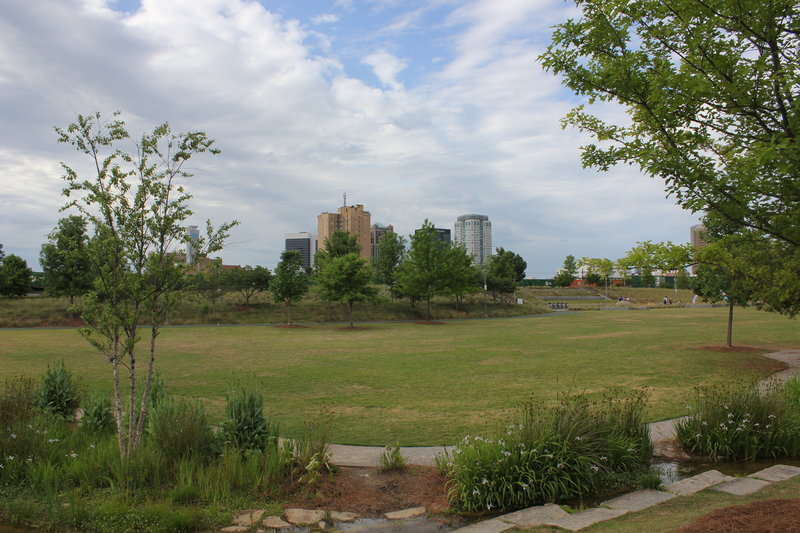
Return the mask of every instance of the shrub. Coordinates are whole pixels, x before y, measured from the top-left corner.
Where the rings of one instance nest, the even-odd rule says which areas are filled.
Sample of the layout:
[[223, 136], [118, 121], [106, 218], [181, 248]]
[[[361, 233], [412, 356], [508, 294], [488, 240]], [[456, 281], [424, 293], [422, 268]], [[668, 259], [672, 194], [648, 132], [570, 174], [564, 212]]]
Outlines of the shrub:
[[266, 451], [269, 447], [277, 447], [277, 432], [268, 421], [263, 412], [263, 397], [260, 392], [248, 389], [238, 389], [233, 396], [228, 396], [225, 411], [227, 418], [222, 425], [222, 437], [224, 444], [238, 450], [253, 450]]
[[36, 402], [36, 390], [32, 380], [28, 378], [18, 377], [10, 380], [6, 379], [4, 391], [0, 396], [0, 427], [6, 428], [20, 422], [27, 422], [33, 415], [33, 409]]
[[401, 455], [399, 443], [392, 446], [387, 446], [380, 456], [378, 464], [378, 470], [382, 472], [401, 471], [407, 466], [407, 459]]
[[113, 416], [111, 403], [108, 397], [103, 395], [94, 395], [88, 399], [83, 408], [83, 415], [80, 421], [80, 425], [83, 430], [93, 434], [104, 435], [114, 432], [115, 426], [115, 421]]
[[184, 458], [195, 458], [201, 460], [205, 460], [216, 454], [218, 449], [216, 439], [204, 409], [200, 404], [195, 402], [163, 400], [151, 414], [150, 429], [150, 435], [154, 443], [173, 464]]
[[647, 470], [652, 449], [646, 424], [643, 420], [645, 393], [634, 393], [629, 395], [610, 394], [598, 402], [590, 402], [583, 394], [567, 394], [554, 408], [541, 404], [526, 404], [517, 410], [515, 420], [505, 431], [492, 438], [466, 436], [452, 453], [437, 463], [450, 480], [449, 498], [455, 507], [468, 512], [497, 511], [522, 508], [549, 502], [559, 502], [596, 493], [608, 488], [635, 484], [638, 474]]
[[721, 385], [696, 387], [694, 403], [689, 406], [690, 414], [676, 425], [678, 439], [683, 447], [695, 454], [704, 456], [714, 460], [752, 460], [763, 457], [777, 458], [798, 455], [800, 451], [800, 414], [792, 397], [796, 386], [773, 381], [762, 387], [756, 380], [744, 378], [733, 382]]
[[66, 419], [71, 419], [80, 404], [80, 396], [78, 383], [73, 378], [71, 373], [65, 367], [62, 361], [47, 368], [41, 384], [37, 399], [37, 406], [50, 411]]
[[306, 417], [304, 430], [287, 444], [294, 466], [304, 468], [315, 460], [327, 466], [329, 459], [328, 446], [330, 432], [333, 426], [333, 418], [332, 413], [329, 409], [323, 408], [315, 415]]

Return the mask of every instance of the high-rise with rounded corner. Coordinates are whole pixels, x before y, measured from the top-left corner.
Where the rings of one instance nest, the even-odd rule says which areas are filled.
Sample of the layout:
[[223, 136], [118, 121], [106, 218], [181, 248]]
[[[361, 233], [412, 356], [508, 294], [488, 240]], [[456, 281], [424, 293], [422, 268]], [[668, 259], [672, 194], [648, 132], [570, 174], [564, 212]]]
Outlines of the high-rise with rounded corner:
[[465, 214], [456, 219], [453, 235], [453, 243], [464, 246], [466, 250], [473, 258], [475, 264], [484, 265], [486, 261], [492, 253], [491, 223], [488, 217], [484, 215], [474, 214]]

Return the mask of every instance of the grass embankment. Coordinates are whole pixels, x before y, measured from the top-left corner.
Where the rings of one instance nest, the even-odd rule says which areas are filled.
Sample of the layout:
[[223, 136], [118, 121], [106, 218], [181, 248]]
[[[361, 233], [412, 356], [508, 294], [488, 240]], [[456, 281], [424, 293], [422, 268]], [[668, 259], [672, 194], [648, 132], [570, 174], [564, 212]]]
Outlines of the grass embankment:
[[[220, 418], [226, 397], [235, 381], [257, 385], [263, 392], [268, 413], [279, 422], [282, 434], [291, 436], [301, 429], [305, 417], [330, 408], [336, 421], [331, 440], [340, 443], [367, 444], [436, 445], [454, 443], [466, 434], [492, 429], [508, 409], [528, 399], [552, 399], [557, 390], [573, 389], [597, 395], [611, 388], [647, 387], [651, 393], [648, 419], [655, 420], [681, 415], [695, 384], [722, 382], [742, 372], [766, 377], [777, 365], [760, 354], [785, 346], [800, 347], [797, 321], [749, 309], [737, 310], [734, 343], [758, 348], [751, 352], [724, 352], [702, 349], [725, 339], [726, 309], [697, 309], [668, 309], [639, 312], [552, 314], [535, 318], [459, 321], [436, 325], [412, 324], [373, 324], [352, 330], [334, 324], [304, 328], [250, 327], [192, 327], [163, 329], [157, 363], [171, 394], [202, 400], [212, 416]], [[0, 375], [24, 375], [38, 379], [50, 363], [61, 359], [91, 389], [110, 390], [110, 370], [107, 363], [73, 329], [56, 330], [0, 330]]]
[[[285, 306], [274, 303], [269, 293], [261, 293], [251, 298], [251, 305], [244, 307], [242, 296], [237, 293], [228, 293], [215, 305], [197, 296], [190, 296], [168, 317], [170, 324], [278, 324], [287, 322], [287, 312]], [[81, 325], [82, 321], [75, 315], [68, 314], [70, 304], [68, 298], [54, 298], [42, 296], [17, 299], [0, 299], [0, 327], [72, 326]], [[392, 300], [385, 296], [372, 302], [356, 303], [353, 310], [354, 321], [405, 321], [426, 319], [426, 302], [419, 302], [413, 310], [407, 300]], [[299, 302], [291, 306], [292, 323], [348, 322], [349, 318], [347, 306], [323, 301], [313, 292]], [[483, 317], [484, 302], [482, 294], [468, 295], [457, 307], [453, 299], [437, 298], [432, 301], [430, 318], [434, 320]], [[536, 298], [530, 298], [520, 305], [502, 303], [487, 296], [486, 312], [489, 317], [521, 316], [547, 312], [546, 305]]]

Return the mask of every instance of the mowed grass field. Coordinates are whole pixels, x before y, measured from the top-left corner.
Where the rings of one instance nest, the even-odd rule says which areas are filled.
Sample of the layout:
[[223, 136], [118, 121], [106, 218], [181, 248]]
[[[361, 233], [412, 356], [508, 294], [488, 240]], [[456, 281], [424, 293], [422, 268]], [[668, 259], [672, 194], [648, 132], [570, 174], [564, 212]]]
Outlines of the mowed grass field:
[[[517, 405], [531, 398], [552, 400], [559, 391], [576, 390], [598, 395], [612, 388], [648, 388], [651, 395], [648, 419], [657, 420], [684, 414], [684, 407], [695, 385], [725, 380], [743, 373], [763, 377], [781, 367], [761, 354], [786, 347], [800, 348], [800, 321], [750, 309], [736, 309], [734, 344], [757, 350], [728, 352], [703, 349], [724, 344], [727, 310], [723, 308], [693, 308], [546, 314], [531, 318], [450, 321], [437, 325], [406, 323], [373, 323], [351, 330], [339, 324], [294, 328], [267, 326], [193, 326], [164, 328], [159, 342], [158, 365], [170, 394], [203, 402], [215, 419], [222, 419], [226, 396], [238, 383], [258, 387], [264, 394], [267, 412], [280, 426], [282, 435], [290, 436], [302, 426], [305, 419], [327, 408], [334, 418], [332, 442], [371, 445], [452, 445], [464, 435], [492, 430]], [[8, 378], [21, 375], [38, 379], [49, 363], [62, 359], [89, 390], [111, 391], [111, 365], [72, 329], [5, 330], [0, 330], [0, 375]], [[147, 342], [141, 342], [140, 369], [145, 370]]]

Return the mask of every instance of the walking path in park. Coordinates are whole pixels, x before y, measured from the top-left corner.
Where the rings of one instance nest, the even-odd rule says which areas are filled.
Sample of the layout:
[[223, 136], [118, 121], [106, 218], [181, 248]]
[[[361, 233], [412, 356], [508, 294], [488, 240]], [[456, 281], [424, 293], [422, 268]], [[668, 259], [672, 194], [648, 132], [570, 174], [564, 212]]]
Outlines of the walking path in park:
[[[521, 510], [468, 526], [457, 531], [465, 533], [498, 533], [520, 528], [529, 528], [541, 525], [552, 525], [573, 531], [579, 530], [598, 522], [615, 518], [629, 512], [639, 511], [681, 495], [688, 495], [709, 488], [732, 494], [743, 495], [751, 494], [775, 482], [787, 480], [800, 474], [800, 467], [776, 465], [746, 477], [734, 478], [713, 470], [666, 485], [664, 491], [642, 490], [603, 502], [597, 507], [577, 513], [569, 514], [557, 505], [549, 504]], [[690, 458], [677, 445], [675, 424], [680, 418], [649, 424], [650, 432], [654, 447], [654, 455], [678, 461]], [[332, 464], [343, 466], [375, 467], [385, 449], [380, 447], [331, 445], [329, 449]], [[788, 349], [764, 355], [789, 365], [787, 369], [778, 372], [761, 383], [767, 383], [775, 379], [786, 380], [794, 376], [800, 376], [800, 349]], [[423, 465], [434, 465], [436, 456], [453, 447], [401, 447], [400, 451], [410, 464]]]

